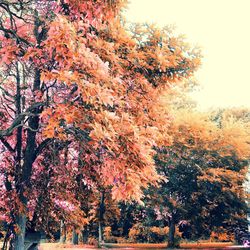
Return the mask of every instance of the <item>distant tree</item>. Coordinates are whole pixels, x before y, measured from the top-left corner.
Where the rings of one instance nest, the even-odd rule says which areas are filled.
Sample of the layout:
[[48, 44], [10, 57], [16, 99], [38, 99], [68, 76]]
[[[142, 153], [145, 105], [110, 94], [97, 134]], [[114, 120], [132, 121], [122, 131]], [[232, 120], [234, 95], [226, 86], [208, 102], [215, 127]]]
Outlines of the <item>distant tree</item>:
[[209, 120], [208, 116], [189, 111], [188, 113], [181, 111], [175, 118], [170, 129], [173, 133], [173, 145], [166, 147], [159, 148], [155, 157], [158, 173], [164, 177], [159, 186], [150, 188], [147, 192], [148, 197], [147, 202], [153, 206], [161, 218], [167, 220], [170, 228], [168, 240], [169, 246], [175, 246], [174, 237], [176, 224], [181, 221], [186, 221], [191, 227], [194, 234], [198, 237], [203, 235], [208, 237], [213, 230], [223, 227], [232, 231], [232, 227], [238, 225], [246, 226], [246, 215], [247, 209], [245, 201], [245, 193], [243, 185], [246, 175], [248, 164], [249, 150], [247, 126], [239, 126], [238, 122], [229, 121], [224, 123], [219, 127], [213, 122]]

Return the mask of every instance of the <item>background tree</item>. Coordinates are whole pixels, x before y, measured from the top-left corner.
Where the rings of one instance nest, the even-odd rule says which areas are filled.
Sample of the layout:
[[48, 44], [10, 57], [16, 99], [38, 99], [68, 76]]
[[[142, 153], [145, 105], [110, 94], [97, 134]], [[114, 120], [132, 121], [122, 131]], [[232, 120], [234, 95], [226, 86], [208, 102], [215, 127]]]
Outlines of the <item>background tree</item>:
[[189, 109], [188, 114], [181, 111], [177, 114], [170, 128], [173, 133], [173, 145], [167, 147], [159, 148], [155, 158], [159, 174], [165, 177], [162, 181], [159, 187], [153, 187], [148, 191], [150, 195], [148, 201], [151, 204], [155, 203], [159, 213], [169, 220], [169, 245], [174, 246], [174, 235], [175, 225], [182, 220], [187, 220], [191, 226], [194, 236], [199, 237], [203, 236], [208, 237], [212, 231], [221, 227], [231, 229], [237, 225], [245, 227], [247, 209], [245, 201], [245, 193], [243, 185], [246, 177], [246, 173], [248, 165], [249, 149], [249, 137], [247, 124], [244, 126], [236, 121], [224, 121], [219, 127], [204, 114], [190, 113]]

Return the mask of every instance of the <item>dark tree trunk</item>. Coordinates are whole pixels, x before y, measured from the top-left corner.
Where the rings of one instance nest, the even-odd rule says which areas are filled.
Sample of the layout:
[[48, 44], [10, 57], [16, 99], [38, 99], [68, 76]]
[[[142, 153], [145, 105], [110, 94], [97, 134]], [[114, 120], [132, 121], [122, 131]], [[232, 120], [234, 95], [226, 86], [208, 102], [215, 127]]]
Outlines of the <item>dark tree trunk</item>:
[[103, 233], [102, 224], [99, 220], [98, 225], [98, 247], [101, 248], [101, 245], [103, 241]]
[[26, 223], [26, 219], [27, 219], [25, 215], [19, 215], [16, 220], [16, 223], [19, 229], [19, 231], [16, 235], [15, 233], [13, 240], [11, 242], [10, 250], [25, 250], [24, 244], [25, 240]]
[[60, 243], [65, 243], [66, 241], [66, 228], [65, 224], [63, 220], [61, 220], [60, 229]]
[[169, 230], [168, 243], [168, 247], [173, 248], [171, 247], [175, 247], [175, 219], [173, 213], [171, 218], [170, 216], [169, 219]]
[[[18, 228], [18, 232], [13, 232], [15, 237], [11, 240], [10, 249], [17, 250], [24, 250], [24, 243], [26, 228], [26, 219], [27, 221], [26, 215], [22, 214], [18, 215], [12, 216], [15, 217], [15, 223]], [[22, 183], [19, 178], [20, 178], [22, 167], [21, 168], [22, 150], [22, 128], [21, 126], [17, 128], [16, 140], [16, 144], [15, 151], [16, 149], [15, 162], [15, 166], [17, 174], [15, 177], [15, 181], [17, 186], [17, 190], [19, 191], [21, 201], [24, 202], [23, 191], [21, 186], [20, 183]], [[21, 82], [19, 69], [19, 65], [20, 64], [16, 63], [16, 95], [15, 99], [16, 113], [16, 117], [18, 117], [21, 113], [22, 112], [21, 107]], [[24, 206], [26, 206], [26, 203], [24, 203]], [[20, 123], [18, 124], [21, 124], [21, 120]]]
[[123, 203], [121, 206], [121, 215], [123, 215], [122, 218], [122, 235], [123, 237], [127, 237], [129, 233], [130, 228], [131, 228], [133, 223], [133, 219], [131, 213], [131, 211], [129, 211], [129, 206], [127, 204]]
[[78, 245], [79, 239], [79, 238], [78, 235], [79, 237], [78, 233], [76, 233], [75, 229], [73, 229], [72, 236], [72, 244], [74, 245]]
[[[35, 243], [30, 246], [29, 247], [27, 250], [38, 250], [38, 245], [39, 244]], [[26, 250], [26, 249], [25, 248], [25, 250]]]
[[85, 227], [82, 231], [82, 236], [83, 242], [84, 244], [88, 244], [88, 240], [89, 234], [88, 228], [86, 225]]
[[[27, 84], [24, 76], [28, 73], [32, 76], [32, 72], [25, 72], [24, 66], [21, 74], [19, 70], [21, 62], [16, 62], [16, 85], [15, 108], [17, 123], [15, 125], [17, 133], [16, 134], [16, 144], [14, 148], [11, 147], [5, 139], [0, 136], [2, 143], [13, 153], [15, 153], [15, 165], [14, 178], [16, 191], [19, 197], [19, 202], [22, 203], [22, 212], [15, 211], [16, 213], [12, 212], [13, 222], [18, 230], [14, 230], [14, 226], [10, 228], [13, 235], [10, 245], [10, 250], [26, 250], [27, 246], [25, 248], [25, 239], [27, 216], [24, 214], [26, 211], [28, 201], [26, 195], [24, 194], [32, 191], [31, 183], [32, 167], [37, 155], [36, 152], [37, 147], [36, 142], [36, 137], [39, 125], [39, 116], [42, 111], [42, 107], [31, 107], [36, 102], [34, 99], [29, 109], [25, 104], [25, 99], [22, 95], [22, 91], [21, 78], [23, 78], [23, 84]], [[40, 45], [41, 41], [46, 38], [38, 32], [40, 27], [43, 25], [40, 21], [37, 13], [36, 12], [34, 33], [38, 44]], [[41, 89], [40, 74], [40, 69], [34, 69], [34, 78], [32, 91], [35, 95], [36, 91]], [[28, 123], [26, 142], [24, 144], [23, 131], [24, 129], [22, 124], [24, 115], [22, 115], [22, 111], [28, 111], [33, 115], [28, 117]], [[6, 183], [6, 190], [12, 189], [7, 180]], [[37, 242], [28, 248], [31, 249], [36, 249]]]
[[82, 239], [84, 244], [88, 244], [89, 238], [89, 232], [87, 227], [85, 230], [82, 230]]
[[[29, 118], [28, 124], [29, 128], [27, 132], [26, 146], [23, 159], [22, 171], [20, 181], [17, 182], [17, 189], [19, 193], [20, 200], [21, 200], [25, 209], [27, 205], [27, 197], [24, 196], [25, 191], [30, 188], [30, 183], [32, 172], [32, 166], [36, 158], [35, 152], [36, 146], [37, 148], [36, 142], [36, 138], [37, 130], [39, 126], [39, 115], [41, 112], [40, 108], [36, 108], [33, 110], [34, 116]], [[13, 242], [12, 246], [14, 250], [24, 250], [25, 248], [24, 244], [24, 240], [26, 224], [26, 219], [27, 221], [26, 215], [20, 214], [16, 216], [16, 223], [19, 228], [19, 232], [15, 233]], [[40, 71], [36, 69], [33, 87], [33, 91], [39, 90], [40, 86]], [[19, 152], [18, 147], [20, 143], [21, 138], [17, 138], [17, 157], [16, 161], [18, 167], [19, 163]]]
[[105, 206], [104, 199], [105, 201], [104, 191], [102, 191], [101, 194], [100, 204], [99, 211], [99, 215], [98, 232], [98, 247], [101, 247], [101, 245], [103, 242], [103, 224], [104, 220]]

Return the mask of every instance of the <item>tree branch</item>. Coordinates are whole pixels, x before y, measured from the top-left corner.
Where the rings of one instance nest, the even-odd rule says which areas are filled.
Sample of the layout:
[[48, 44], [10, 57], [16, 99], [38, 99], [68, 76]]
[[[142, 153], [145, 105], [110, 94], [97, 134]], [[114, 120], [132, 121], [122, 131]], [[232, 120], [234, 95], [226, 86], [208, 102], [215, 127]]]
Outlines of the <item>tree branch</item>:
[[[29, 107], [26, 112], [19, 114], [10, 126], [10, 127], [4, 130], [0, 130], [0, 137], [9, 136], [12, 134], [15, 129], [21, 126], [25, 126], [22, 123], [26, 116], [30, 116], [39, 115], [37, 114], [29, 113], [36, 108], [46, 105], [44, 103], [40, 102], [41, 103], [36, 103]], [[28, 129], [30, 129], [29, 127]]]
[[3, 144], [10, 152], [14, 153], [15, 151], [7, 141], [5, 138], [0, 135], [0, 140]]
[[0, 22], [0, 30], [2, 31], [7, 35], [11, 35], [16, 39], [18, 43], [22, 42], [26, 44], [27, 45], [31, 46], [32, 44], [30, 42], [23, 38], [18, 35], [17, 34], [14, 30], [12, 30], [4, 28], [4, 25], [3, 27], [2, 22]]
[[38, 147], [36, 148], [35, 153], [35, 157], [37, 157], [42, 151], [46, 146], [54, 140], [53, 138], [48, 138], [46, 139], [40, 143]]

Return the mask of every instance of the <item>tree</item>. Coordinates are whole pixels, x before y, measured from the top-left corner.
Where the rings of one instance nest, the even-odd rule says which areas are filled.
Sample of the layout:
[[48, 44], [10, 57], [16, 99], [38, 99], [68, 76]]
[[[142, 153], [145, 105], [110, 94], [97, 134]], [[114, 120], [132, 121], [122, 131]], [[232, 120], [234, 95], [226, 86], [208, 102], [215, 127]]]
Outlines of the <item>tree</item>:
[[209, 119], [209, 114], [200, 114], [196, 112], [185, 111], [179, 110], [170, 128], [173, 134], [173, 145], [166, 147], [159, 148], [155, 157], [158, 173], [165, 177], [161, 182], [159, 187], [153, 187], [147, 191], [149, 194], [149, 202], [154, 203], [156, 211], [162, 218], [169, 221], [169, 246], [174, 246], [175, 225], [181, 221], [186, 221], [192, 228], [193, 234], [197, 237], [203, 236], [208, 237], [213, 230], [217, 230], [221, 227], [226, 228], [233, 233], [233, 227], [242, 225], [246, 225], [246, 217], [247, 207], [244, 199], [246, 195], [243, 185], [246, 175], [248, 165], [249, 149], [249, 143], [248, 124], [243, 125], [236, 121], [224, 120], [218, 128], [217, 124]]
[[[83, 180], [90, 188], [96, 177], [101, 178], [106, 187], [111, 187], [113, 198], [120, 200], [139, 200], [143, 194], [141, 188], [157, 181], [158, 177], [154, 166], [152, 145], [168, 141], [166, 135], [169, 120], [167, 108], [162, 105], [159, 97], [178, 81], [191, 75], [199, 65], [199, 55], [187, 48], [182, 40], [171, 35], [167, 31], [147, 26], [142, 30], [136, 30], [133, 36], [126, 32], [119, 14], [121, 8], [126, 1], [63, 0], [59, 1], [33, 0], [20, 1], [16, 0], [4, 1], [0, 2], [1, 80], [1, 116], [0, 120], [1, 160], [1, 195], [5, 205], [1, 212], [9, 224], [7, 236], [14, 235], [11, 245], [12, 249], [23, 249], [26, 227], [30, 225], [29, 220], [38, 221], [49, 221], [42, 208], [46, 205], [52, 217], [58, 217], [65, 208], [62, 199], [74, 210], [79, 206], [76, 196], [70, 189], [76, 185], [76, 174], [89, 167], [83, 174]], [[79, 155], [84, 163], [84, 168], [79, 166], [78, 161]], [[42, 190], [38, 183], [43, 183]], [[69, 160], [64, 161], [68, 154]]]

